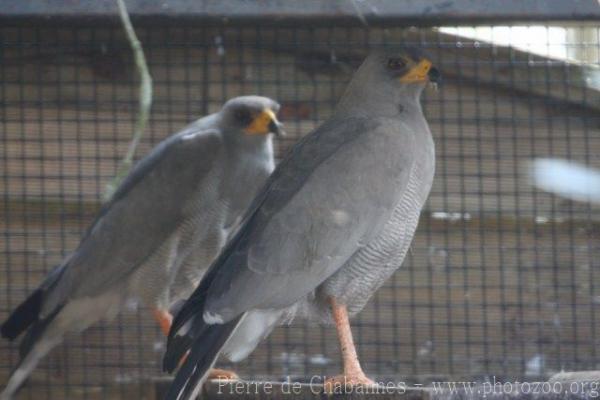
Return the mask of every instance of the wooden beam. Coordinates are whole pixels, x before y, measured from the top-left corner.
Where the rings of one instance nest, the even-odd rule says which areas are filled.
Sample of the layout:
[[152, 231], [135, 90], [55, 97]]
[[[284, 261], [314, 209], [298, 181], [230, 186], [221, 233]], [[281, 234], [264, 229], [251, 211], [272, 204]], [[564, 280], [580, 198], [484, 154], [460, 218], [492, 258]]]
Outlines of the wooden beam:
[[[258, 20], [268, 23], [288, 22], [293, 20], [305, 22], [336, 21], [342, 23], [364, 24], [395, 23], [426, 24], [492, 21], [589, 20], [600, 18], [600, 7], [596, 0], [564, 1], [560, 0], [389, 0], [350, 1], [344, 0], [312, 0], [298, 1], [264, 0], [259, 2], [243, 0], [216, 1], [212, 0], [128, 0], [127, 4], [132, 16], [143, 17], [183, 17], [187, 19], [246, 21]], [[0, 0], [0, 17], [39, 17], [43, 18], [58, 17], [104, 17], [116, 15], [116, 7], [112, 1], [82, 0], [44, 0], [26, 1]]]
[[[455, 213], [436, 212], [426, 208], [420, 219], [420, 226], [443, 233], [458, 230], [463, 230], [475, 232], [483, 226], [486, 230], [505, 231], [515, 231], [519, 229], [531, 231], [535, 230], [538, 234], [550, 234], [557, 230], [587, 229], [600, 232], [600, 220], [585, 218], [579, 215], [568, 218], [557, 218], [536, 222], [529, 213], [521, 212], [520, 218], [509, 216], [500, 217], [490, 212], [480, 215], [474, 215]], [[10, 212], [11, 221], [28, 221], [28, 226], [22, 225], [24, 228], [31, 227], [39, 228], [42, 216], [47, 227], [83, 221], [84, 226], [92, 222], [103, 204], [98, 201], [61, 201], [54, 199], [29, 198], [26, 200], [7, 197], [0, 200], [0, 227], [6, 227], [3, 216], [3, 210]]]
[[[338, 392], [326, 397], [323, 391], [323, 385], [318, 383], [304, 383], [291, 380], [286, 382], [252, 381], [211, 381], [206, 383], [205, 389], [200, 398], [204, 400], [218, 399], [223, 400], [283, 400], [287, 399], [294, 400], [322, 400], [323, 398], [353, 400], [430, 400], [430, 395], [427, 389], [409, 387], [392, 381], [388, 386], [369, 389], [364, 389], [365, 391], [343, 394]], [[156, 386], [157, 391], [156, 398], [163, 398], [172, 380], [158, 380]]]
[[[406, 387], [394, 389], [388, 388], [371, 389], [368, 393], [335, 394], [327, 396], [322, 393], [322, 385], [293, 382], [286, 383], [263, 381], [208, 382], [199, 399], [209, 400], [321, 400], [325, 398], [333, 400], [462, 400], [466, 398], [474, 400], [494, 398], [517, 400], [556, 400], [560, 399], [581, 400], [597, 397], [598, 389], [597, 370], [593, 379], [578, 380], [556, 380], [552, 378], [546, 382], [524, 382], [496, 381], [481, 383], [462, 381], [436, 382], [436, 387]], [[74, 389], [68, 389], [69, 399], [100, 399], [120, 400], [143, 397], [148, 400], [156, 400], [163, 399], [172, 380], [168, 379], [156, 379], [152, 385], [145, 382], [117, 384], [107, 390], [98, 386], [96, 393], [92, 394]], [[40, 397], [51, 395], [57, 398], [65, 396], [65, 388], [32, 384], [29, 389], [30, 393]], [[562, 374], [578, 376], [586, 375], [576, 372]]]
[[[373, 35], [369, 37], [371, 46], [375, 47], [385, 43], [389, 45], [398, 44], [422, 47], [442, 72], [442, 76], [457, 83], [481, 88], [504, 89], [511, 91], [513, 96], [522, 93], [532, 93], [546, 99], [547, 103], [565, 103], [600, 111], [600, 92], [599, 88], [600, 66], [569, 60], [554, 59], [522, 50], [446, 33], [433, 28], [416, 30], [394, 29], [386, 30], [381, 36]], [[329, 58], [333, 48], [332, 43], [361, 43], [361, 36], [365, 33], [360, 30], [345, 31], [341, 30], [332, 33], [328, 41], [316, 43], [296, 60], [297, 65], [318, 65]], [[263, 40], [264, 45], [274, 53], [298, 54], [297, 43], [310, 43], [311, 32], [282, 32], [278, 32], [280, 41]], [[370, 51], [364, 46], [351, 49], [346, 46], [340, 46], [335, 53], [338, 64], [358, 65]], [[340, 73], [332, 70], [332, 74]]]

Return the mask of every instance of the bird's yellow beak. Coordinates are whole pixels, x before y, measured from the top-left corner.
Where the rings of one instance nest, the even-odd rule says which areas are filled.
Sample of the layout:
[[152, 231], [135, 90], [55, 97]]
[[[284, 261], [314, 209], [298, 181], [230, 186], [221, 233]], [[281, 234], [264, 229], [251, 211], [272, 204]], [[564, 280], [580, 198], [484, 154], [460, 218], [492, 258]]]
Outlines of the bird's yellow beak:
[[405, 83], [410, 83], [425, 82], [429, 79], [428, 74], [432, 67], [432, 62], [426, 59], [422, 59], [419, 63], [415, 64], [409, 71], [400, 78], [400, 82]]
[[270, 109], [264, 109], [263, 111], [256, 115], [250, 124], [245, 128], [245, 133], [253, 135], [265, 135], [271, 133], [273, 133], [279, 136], [283, 136], [285, 134], [281, 127], [284, 125], [279, 122], [274, 112]]

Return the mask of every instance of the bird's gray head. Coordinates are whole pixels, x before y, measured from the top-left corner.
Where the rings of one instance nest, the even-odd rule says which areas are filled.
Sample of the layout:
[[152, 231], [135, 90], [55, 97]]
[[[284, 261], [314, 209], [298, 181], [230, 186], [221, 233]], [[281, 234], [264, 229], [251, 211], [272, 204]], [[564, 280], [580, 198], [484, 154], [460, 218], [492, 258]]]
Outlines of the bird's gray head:
[[276, 115], [280, 108], [279, 104], [270, 98], [258, 96], [241, 96], [232, 99], [226, 102], [219, 114], [222, 122], [225, 125], [232, 128], [237, 132], [241, 132], [246, 136], [259, 138], [263, 138], [272, 133], [278, 136], [282, 136], [286, 133], [282, 130], [283, 125], [278, 120]]
[[[395, 49], [375, 50], [364, 61], [354, 75], [340, 103], [340, 109], [348, 109], [356, 107], [356, 103], [364, 105], [368, 113], [388, 114], [397, 110], [399, 104], [405, 103], [418, 104], [421, 92], [429, 82], [438, 83], [441, 79], [439, 71], [433, 66], [431, 61], [417, 48], [396, 48]], [[355, 99], [361, 99], [360, 103]], [[359, 110], [351, 110], [356, 113]]]
[[357, 74], [363, 73], [387, 80], [390, 85], [400, 86], [413, 85], [423, 87], [429, 82], [439, 83], [441, 77], [439, 71], [433, 66], [431, 61], [424, 54], [420, 49], [412, 47], [397, 48], [373, 51], [364, 62]]

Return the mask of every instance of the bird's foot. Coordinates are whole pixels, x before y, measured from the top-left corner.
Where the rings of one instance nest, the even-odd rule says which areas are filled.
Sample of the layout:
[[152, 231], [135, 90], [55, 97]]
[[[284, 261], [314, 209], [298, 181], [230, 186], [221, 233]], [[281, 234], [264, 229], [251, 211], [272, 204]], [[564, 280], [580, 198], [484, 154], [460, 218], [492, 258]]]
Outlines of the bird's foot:
[[173, 317], [169, 312], [158, 308], [153, 310], [153, 314], [155, 319], [159, 325], [161, 330], [165, 336], [168, 336], [172, 322]]
[[341, 394], [347, 392], [360, 386], [367, 387], [373, 387], [377, 385], [377, 383], [370, 379], [361, 371], [355, 373], [351, 373], [343, 375], [339, 375], [328, 379], [324, 382], [324, 392], [331, 394]]
[[214, 368], [209, 371], [209, 372], [207, 376], [207, 380], [239, 380], [239, 376], [234, 372], [229, 370]]

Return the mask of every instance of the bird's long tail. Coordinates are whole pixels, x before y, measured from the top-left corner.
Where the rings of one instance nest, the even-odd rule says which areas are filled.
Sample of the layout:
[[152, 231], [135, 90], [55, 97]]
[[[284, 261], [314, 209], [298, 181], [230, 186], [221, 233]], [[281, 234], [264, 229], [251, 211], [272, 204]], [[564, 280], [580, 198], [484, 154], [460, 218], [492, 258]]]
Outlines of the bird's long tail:
[[40, 313], [44, 302], [44, 298], [48, 292], [59, 279], [66, 267], [66, 263], [55, 267], [51, 270], [43, 282], [18, 306], [14, 310], [0, 328], [0, 333], [3, 337], [12, 341], [28, 329], [33, 326], [40, 323]]
[[42, 358], [46, 356], [52, 349], [62, 342], [63, 336], [51, 328], [52, 323], [60, 310], [58, 310], [46, 318], [35, 323], [30, 327], [20, 345], [20, 351], [21, 359], [11, 375], [4, 390], [0, 394], [0, 400], [8, 400], [12, 399]]
[[0, 328], [0, 332], [3, 337], [12, 341], [15, 339], [32, 325], [35, 324], [38, 319], [42, 303], [43, 291], [37, 288], [33, 293], [14, 310]]
[[[244, 316], [243, 315], [231, 321], [224, 324], [207, 325], [202, 323], [203, 327], [196, 327], [195, 332], [199, 333], [193, 339], [189, 339], [188, 345], [191, 344], [191, 348], [186, 360], [179, 370], [174, 380], [169, 389], [166, 400], [183, 400], [194, 399], [198, 394], [206, 378], [209, 371], [212, 367], [229, 339], [238, 327]], [[166, 360], [170, 359], [178, 361], [179, 357], [175, 357], [169, 352], [180, 353], [181, 347], [174, 347], [170, 346], [165, 357], [165, 369], [172, 369], [172, 365]], [[177, 338], [174, 338], [174, 344], [177, 344]]]

